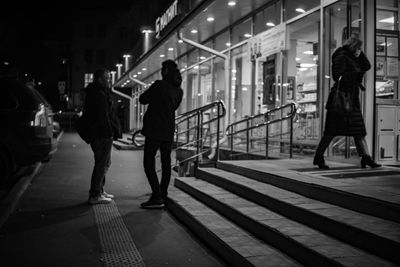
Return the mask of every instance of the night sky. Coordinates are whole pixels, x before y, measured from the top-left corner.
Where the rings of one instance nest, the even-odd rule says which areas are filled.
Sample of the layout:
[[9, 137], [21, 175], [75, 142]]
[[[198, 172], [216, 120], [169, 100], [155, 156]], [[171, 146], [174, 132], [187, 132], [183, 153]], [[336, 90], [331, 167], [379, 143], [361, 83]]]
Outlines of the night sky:
[[[156, 2], [159, 4], [161, 10], [154, 10], [153, 16], [155, 19], [172, 0], [155, 0], [135, 2], [134, 0], [116, 0], [112, 1], [108, 0], [85, 0], [83, 1], [55, 1], [51, 2], [43, 1], [30, 1], [26, 3], [15, 1], [7, 4], [7, 7], [3, 6], [0, 10], [0, 61], [3, 66], [3, 62], [18, 62], [23, 58], [26, 65], [18, 63], [18, 69], [24, 68], [31, 69], [33, 64], [37, 64], [37, 58], [43, 51], [44, 42], [49, 42], [68, 41], [70, 34], [71, 17], [81, 10], [101, 9], [108, 10], [113, 7], [122, 6], [129, 8], [134, 4], [146, 4], [150, 6]], [[149, 21], [148, 14], [138, 9], [137, 18], [140, 22], [140, 16], [146, 15], [148, 17], [143, 19]]]

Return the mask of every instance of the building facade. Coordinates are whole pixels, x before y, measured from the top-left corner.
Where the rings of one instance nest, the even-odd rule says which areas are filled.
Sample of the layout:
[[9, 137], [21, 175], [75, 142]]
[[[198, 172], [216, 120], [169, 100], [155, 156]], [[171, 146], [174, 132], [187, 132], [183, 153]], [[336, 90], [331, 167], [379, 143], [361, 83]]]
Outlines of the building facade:
[[[363, 40], [363, 49], [373, 67], [365, 74], [364, 83], [367, 90], [359, 95], [368, 134], [367, 141], [371, 152], [378, 161], [400, 161], [400, 132], [399, 51], [398, 0], [375, 1], [371, 0], [289, 0], [253, 1], [249, 0], [233, 1], [184, 1], [174, 0], [156, 22], [153, 45], [144, 55], [137, 59], [127, 71], [116, 77], [114, 89], [130, 88], [132, 99], [131, 128], [140, 128], [145, 107], [138, 104], [138, 95], [160, 77], [161, 62], [167, 59], [176, 60], [182, 72], [184, 95], [179, 114], [217, 100], [223, 100], [227, 109], [225, 125], [288, 103], [296, 103], [298, 110], [293, 129], [294, 152], [301, 155], [312, 155], [322, 135], [326, 111], [325, 104], [333, 81], [331, 73], [331, 55], [352, 34]], [[327, 156], [337, 161], [359, 159], [352, 138], [337, 136], [327, 152]]]

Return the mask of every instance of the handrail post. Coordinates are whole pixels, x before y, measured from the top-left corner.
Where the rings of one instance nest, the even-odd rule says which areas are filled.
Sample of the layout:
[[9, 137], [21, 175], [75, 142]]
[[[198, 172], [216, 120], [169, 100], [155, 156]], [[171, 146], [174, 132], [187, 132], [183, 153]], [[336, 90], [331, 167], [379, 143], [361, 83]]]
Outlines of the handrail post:
[[[289, 149], [290, 154], [289, 155], [291, 159], [293, 156], [293, 118], [294, 116], [292, 115], [290, 121], [290, 151]], [[292, 105], [291, 109], [291, 113], [293, 114], [294, 110]]]
[[188, 143], [190, 139], [190, 130], [189, 132], [190, 125], [190, 121], [188, 117], [186, 120], [187, 121], [186, 136], [186, 143]]
[[220, 102], [218, 102], [217, 107], [217, 136], [216, 154], [216, 160], [218, 163], [219, 159], [219, 136], [220, 120], [220, 115], [219, 117], [220, 109]]
[[249, 152], [249, 140], [250, 142], [249, 137], [249, 120], [247, 120], [246, 125], [247, 129], [246, 127], [247, 131], [246, 129], [246, 152], [248, 158]]
[[268, 127], [269, 125], [267, 120], [266, 127], [266, 159], [268, 159], [269, 155], [268, 156], [269, 152], [268, 154], [269, 142], [269, 132]]
[[197, 160], [198, 163], [199, 159], [199, 153], [200, 151], [199, 144], [200, 138], [199, 140], [200, 134], [200, 126], [201, 128], [200, 122], [201, 124], [200, 119], [200, 114], [201, 114], [199, 110], [197, 113], [197, 128], [196, 126], [197, 130], [196, 139], [197, 139], [196, 142], [196, 146]]

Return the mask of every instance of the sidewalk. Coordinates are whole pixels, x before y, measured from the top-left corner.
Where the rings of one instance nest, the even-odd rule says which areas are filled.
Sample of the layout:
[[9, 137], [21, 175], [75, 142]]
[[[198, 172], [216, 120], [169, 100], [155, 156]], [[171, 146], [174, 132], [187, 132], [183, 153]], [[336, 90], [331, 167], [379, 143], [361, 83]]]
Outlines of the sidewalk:
[[[102, 239], [104, 235], [111, 240], [119, 233], [136, 247], [146, 266], [225, 266], [211, 252], [196, 240], [190, 232], [165, 210], [145, 210], [138, 208], [141, 202], [147, 200], [150, 189], [144, 174], [142, 164], [142, 151], [119, 151], [114, 149], [112, 153], [112, 164], [106, 183], [106, 191], [116, 195], [113, 205], [88, 206], [87, 200], [93, 161], [93, 156], [89, 147], [75, 133], [64, 133], [57, 151], [50, 162], [43, 165], [39, 174], [20, 199], [14, 212], [0, 230], [0, 249], [2, 253], [2, 261], [7, 263], [7, 266], [103, 266], [108, 257], [120, 258], [130, 253], [124, 241], [112, 243], [109, 239]], [[99, 236], [99, 224], [106, 229]], [[122, 246], [120, 247], [106, 247], [110, 244]], [[111, 249], [105, 252], [105, 247]], [[127, 251], [115, 250], [119, 248]]]

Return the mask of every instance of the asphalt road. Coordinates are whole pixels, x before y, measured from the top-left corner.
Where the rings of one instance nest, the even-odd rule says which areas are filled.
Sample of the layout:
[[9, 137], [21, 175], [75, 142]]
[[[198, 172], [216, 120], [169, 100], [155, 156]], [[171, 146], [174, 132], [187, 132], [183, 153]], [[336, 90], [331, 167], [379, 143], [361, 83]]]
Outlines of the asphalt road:
[[[93, 162], [93, 156], [89, 146], [82, 141], [75, 133], [65, 133], [60, 141], [58, 150], [49, 163], [43, 164], [38, 174], [19, 200], [17, 207], [0, 230], [1, 266], [103, 266], [103, 258], [98, 229], [93, 208], [87, 204], [88, 192]], [[147, 200], [150, 189], [143, 171], [142, 162], [142, 151], [121, 151], [113, 149], [112, 156], [112, 164], [106, 182], [106, 191], [116, 195], [115, 202], [119, 212], [146, 266], [202, 266], [225, 266], [218, 258], [202, 244], [175, 218], [167, 210], [144, 210], [139, 208], [140, 203]]]

